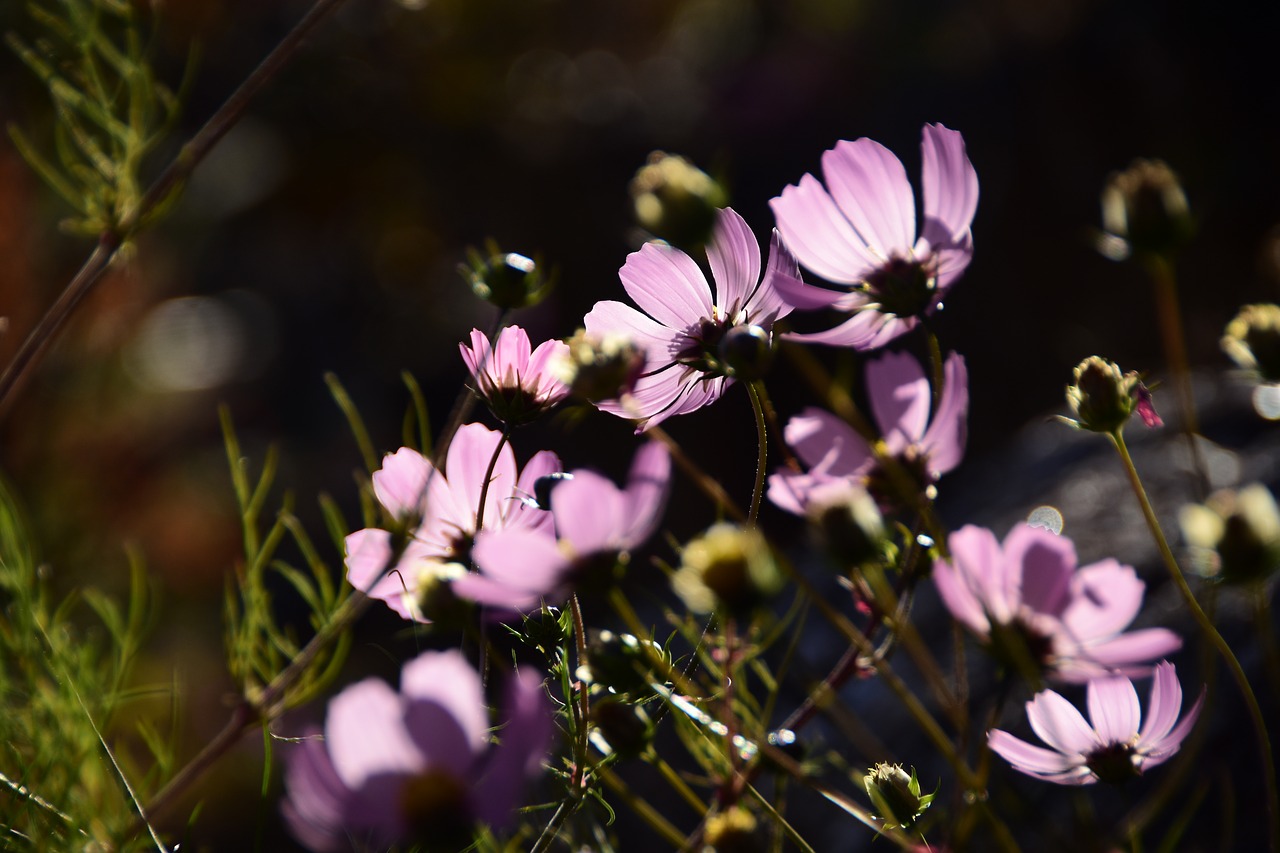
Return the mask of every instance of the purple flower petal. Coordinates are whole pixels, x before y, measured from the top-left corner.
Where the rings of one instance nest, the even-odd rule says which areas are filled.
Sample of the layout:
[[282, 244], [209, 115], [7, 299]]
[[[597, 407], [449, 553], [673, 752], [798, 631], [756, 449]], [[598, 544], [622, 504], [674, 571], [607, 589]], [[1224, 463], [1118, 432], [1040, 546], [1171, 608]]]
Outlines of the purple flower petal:
[[371, 777], [388, 774], [412, 775], [425, 769], [426, 760], [417, 743], [404, 726], [405, 702], [385, 681], [369, 678], [348, 687], [330, 701], [325, 728], [326, 741], [335, 772], [347, 787], [358, 791]]
[[1067, 603], [1067, 596], [1076, 565], [1076, 551], [1070, 540], [1042, 528], [1018, 524], [1009, 534], [1004, 543], [1004, 557], [1006, 564], [1019, 575], [1020, 595], [1022, 603], [1038, 612], [1053, 615], [1059, 614]]
[[640, 308], [656, 320], [674, 330], [681, 331], [695, 324], [698, 318], [712, 317], [711, 290], [702, 272], [691, 258], [683, 252], [665, 244], [651, 242], [645, 244], [640, 250], [629, 255], [619, 273], [625, 290]]
[[775, 228], [772, 232], [768, 262], [763, 279], [746, 304], [750, 322], [770, 324], [791, 312], [793, 306], [780, 294], [780, 288], [785, 285], [805, 286], [801, 280], [798, 262], [794, 255], [783, 243], [780, 232]]
[[404, 718], [404, 726], [433, 768], [443, 767], [458, 777], [464, 777], [473, 761], [487, 746], [489, 723], [480, 676], [457, 649], [438, 652], [426, 652], [406, 664], [401, 672], [401, 693], [410, 700]]
[[865, 138], [852, 141], [842, 141], [823, 155], [822, 162], [826, 186], [835, 202], [874, 256], [881, 262], [893, 256], [908, 257], [913, 247], [916, 235], [916, 216], [913, 190], [900, 160], [880, 143]]
[[873, 463], [870, 446], [847, 423], [829, 412], [815, 407], [808, 407], [789, 420], [784, 428], [784, 439], [806, 465], [826, 476], [855, 476], [867, 472]]
[[656, 442], [650, 442], [637, 451], [630, 468], [625, 496], [626, 500], [626, 516], [629, 521], [618, 543], [625, 550], [639, 545], [650, 536], [656, 527], [665, 507], [671, 484], [671, 463], [670, 454], [664, 446]]
[[527, 779], [538, 773], [547, 754], [554, 731], [553, 714], [540, 677], [525, 669], [509, 680], [503, 716], [506, 725], [497, 732], [499, 741], [472, 794], [473, 808], [478, 818], [495, 829], [502, 830], [510, 825]]
[[336, 774], [323, 741], [316, 732], [304, 738], [301, 743], [286, 753], [285, 780], [287, 795], [280, 808], [293, 837], [315, 853], [334, 853], [348, 849], [348, 831], [343, 817], [354, 795]]
[[1026, 706], [1028, 720], [1036, 734], [1050, 747], [1068, 756], [1084, 756], [1100, 745], [1097, 735], [1074, 706], [1059, 694], [1050, 690], [1039, 692]]
[[715, 303], [722, 313], [720, 319], [734, 319], [732, 315], [746, 307], [747, 301], [760, 279], [760, 247], [755, 235], [742, 217], [730, 208], [724, 208], [719, 212], [712, 239], [705, 250], [715, 283], [716, 296]]
[[1001, 756], [1020, 771], [1034, 775], [1057, 774], [1067, 772], [1081, 765], [1080, 761], [1057, 752], [1030, 744], [1002, 730], [996, 729], [988, 732], [988, 745], [992, 751]]
[[1178, 635], [1165, 628], [1151, 628], [1121, 634], [1109, 640], [1085, 647], [1081, 652], [1084, 657], [1103, 666], [1133, 675], [1137, 673], [1146, 674], [1151, 668], [1146, 666], [1130, 669], [1135, 665], [1163, 657], [1175, 652], [1182, 647], [1182, 640]]
[[1138, 747], [1159, 744], [1173, 728], [1181, 709], [1183, 697], [1181, 686], [1177, 678], [1175, 668], [1166, 661], [1162, 661], [1155, 666], [1146, 717], [1139, 733]]
[[803, 265], [829, 281], [850, 285], [858, 283], [883, 260], [869, 251], [848, 220], [820, 182], [810, 174], [805, 174], [798, 184], [786, 187], [780, 196], [770, 202], [778, 228], [785, 242]]
[[988, 636], [991, 628], [984, 606], [974, 593], [970, 583], [961, 574], [961, 570], [947, 561], [939, 560], [934, 563], [933, 581], [945, 606], [955, 619], [979, 636]]
[[1134, 620], [1140, 610], [1146, 588], [1132, 567], [1122, 565], [1112, 558], [1081, 568], [1071, 580], [1071, 602], [1061, 615], [1068, 636], [1083, 644], [1104, 640], [1117, 635]]
[[968, 232], [976, 211], [979, 194], [977, 174], [967, 156], [962, 135], [939, 124], [926, 124], [923, 129], [922, 148], [922, 183], [924, 210], [923, 238], [934, 246], [941, 246], [962, 240]]
[[683, 338], [683, 333], [666, 327], [632, 307], [617, 301], [608, 300], [598, 302], [584, 318], [584, 326], [590, 334], [600, 336], [617, 333], [628, 337], [645, 352], [648, 369], [653, 369], [669, 362], [678, 348], [676, 341]]
[[405, 447], [384, 457], [382, 466], [372, 477], [374, 492], [379, 501], [393, 516], [404, 519], [412, 514], [422, 512], [428, 481], [434, 477], [435, 469], [427, 459], [411, 448]]
[[873, 415], [891, 454], [901, 453], [906, 447], [919, 441], [925, 433], [931, 402], [930, 384], [917, 360], [908, 354], [888, 354], [867, 364], [866, 375], [868, 394]]
[[1092, 679], [1087, 685], [1087, 705], [1091, 722], [1102, 744], [1128, 744], [1137, 736], [1141, 717], [1141, 709], [1138, 697], [1131, 681], [1123, 676]]
[[938, 407], [927, 430], [919, 443], [927, 456], [931, 476], [938, 477], [954, 469], [962, 460], [967, 440], [968, 410], [969, 399], [967, 369], [964, 359], [953, 352], [944, 363], [944, 386], [941, 392]]

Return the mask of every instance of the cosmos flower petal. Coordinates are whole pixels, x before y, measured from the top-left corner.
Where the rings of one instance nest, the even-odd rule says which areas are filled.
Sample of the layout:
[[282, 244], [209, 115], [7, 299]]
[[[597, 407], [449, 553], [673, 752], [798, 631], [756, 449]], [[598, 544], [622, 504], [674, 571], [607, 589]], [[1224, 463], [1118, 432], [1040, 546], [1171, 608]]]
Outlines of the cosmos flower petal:
[[589, 334], [603, 337], [615, 332], [629, 338], [646, 353], [646, 358], [649, 368], [669, 362], [678, 348], [676, 343], [679, 333], [661, 324], [632, 307], [620, 302], [608, 300], [598, 302], [584, 318], [584, 325]]
[[832, 328], [824, 331], [808, 333], [790, 332], [782, 336], [786, 339], [805, 343], [835, 346], [847, 346], [859, 351], [868, 351], [878, 348], [907, 330], [909, 326], [894, 318], [890, 318], [873, 311], [862, 311]]
[[768, 262], [760, 286], [755, 288], [746, 305], [752, 323], [771, 323], [791, 312], [793, 306], [781, 294], [781, 287], [793, 284], [798, 287], [806, 287], [800, 279], [799, 264], [793, 253], [784, 245], [779, 231], [775, 228], [772, 232]]
[[1180, 713], [1183, 699], [1183, 693], [1173, 665], [1165, 661], [1161, 661], [1154, 668], [1150, 697], [1146, 716], [1139, 734], [1139, 745], [1147, 745], [1158, 744], [1167, 736], [1174, 726]]
[[899, 453], [909, 445], [919, 442], [925, 433], [931, 402], [930, 384], [917, 360], [906, 353], [893, 353], [869, 362], [866, 371], [867, 388], [873, 415], [891, 453]]
[[282, 814], [290, 831], [299, 842], [316, 853], [335, 853], [349, 849], [348, 829], [343, 819], [347, 804], [353, 799], [353, 793], [336, 774], [323, 739], [316, 733], [305, 737], [296, 749], [289, 751], [285, 767], [285, 785], [288, 793], [281, 805]]
[[405, 705], [402, 697], [385, 682], [375, 678], [368, 678], [345, 689], [330, 701], [325, 728], [325, 737], [335, 772], [345, 785], [353, 789], [361, 788], [374, 775], [398, 774], [411, 775], [425, 768], [425, 759], [417, 744], [403, 725]]
[[[524, 601], [531, 595], [536, 599], [558, 592], [570, 561], [558, 546], [555, 538], [540, 532], [526, 529], [509, 528], [495, 531], [483, 531], [477, 536], [472, 556], [483, 577], [517, 593], [519, 600]], [[467, 575], [452, 582], [455, 595], [488, 604], [499, 604], [503, 602], [493, 600], [488, 585], [476, 583], [477, 575]], [[482, 599], [472, 594], [481, 589]]]
[[967, 441], [968, 413], [969, 398], [967, 368], [963, 357], [953, 352], [944, 363], [944, 384], [937, 409], [920, 443], [921, 448], [926, 452], [931, 476], [939, 477], [955, 468], [962, 461]]
[[865, 138], [852, 141], [841, 141], [832, 149], [824, 153], [822, 160], [825, 184], [833, 199], [875, 257], [883, 261], [895, 255], [905, 258], [911, 252], [916, 238], [916, 214], [913, 190], [900, 160], [880, 143]]
[[1050, 690], [1039, 692], [1026, 706], [1028, 719], [1037, 736], [1053, 749], [1070, 756], [1087, 754], [1101, 745], [1095, 731], [1074, 706], [1059, 694]]
[[1112, 558], [1081, 568], [1071, 580], [1071, 600], [1061, 617], [1067, 634], [1079, 642], [1086, 644], [1113, 637], [1125, 629], [1137, 616], [1144, 598], [1145, 586], [1132, 567], [1125, 566]]
[[372, 475], [374, 492], [379, 501], [393, 516], [403, 519], [413, 514], [422, 512], [428, 482], [436, 473], [430, 461], [413, 449], [403, 446], [397, 451], [384, 457], [382, 467]]
[[968, 525], [950, 535], [948, 540], [952, 563], [971, 592], [982, 604], [989, 617], [1002, 624], [1011, 621], [1019, 605], [1018, 583], [1008, 569], [1000, 544], [990, 530], [972, 525]]
[[628, 524], [619, 544], [625, 550], [639, 545], [650, 536], [657, 525], [665, 508], [671, 485], [671, 457], [666, 447], [656, 442], [649, 442], [637, 451], [630, 468], [625, 495]]
[[1087, 703], [1090, 719], [1100, 741], [1104, 744], [1125, 744], [1131, 742], [1138, 733], [1141, 716], [1141, 708], [1136, 690], [1130, 680], [1122, 676], [1093, 679], [1087, 685]]
[[445, 769], [458, 778], [464, 777], [476, 757], [487, 748], [489, 723], [480, 676], [456, 648], [444, 651], [423, 653], [404, 665], [401, 675], [401, 692], [409, 702], [404, 714], [404, 727], [421, 752], [428, 767]]
[[992, 751], [1004, 758], [1018, 770], [1034, 775], [1057, 774], [1068, 772], [1082, 764], [1080, 760], [1055, 751], [1033, 745], [1002, 730], [996, 729], [988, 732], [988, 745]]
[[1076, 551], [1071, 541], [1043, 528], [1026, 525], [1017, 525], [1011, 530], [1004, 543], [1003, 551], [1006, 564], [1017, 576], [1021, 601], [1036, 612], [1054, 615], [1060, 613], [1067, 603], [1069, 589], [1076, 569]]
[[786, 187], [780, 196], [769, 202], [784, 241], [803, 265], [828, 281], [849, 285], [858, 284], [882, 259], [870, 252], [831, 196], [818, 180], [807, 173], [798, 184]]
[[716, 295], [715, 304], [721, 311], [721, 319], [732, 319], [733, 314], [743, 309], [760, 279], [760, 247], [755, 235], [742, 217], [730, 208], [724, 208], [719, 212], [712, 238], [706, 249], [708, 261], [715, 283]]
[[1164, 736], [1154, 743], [1146, 747], [1148, 754], [1158, 761], [1162, 761], [1177, 751], [1191, 730], [1197, 720], [1202, 709], [1207, 690], [1203, 689], [1196, 701], [1177, 725]]
[[510, 826], [520, 803], [525, 781], [539, 772], [549, 749], [554, 731], [553, 713], [540, 676], [525, 668], [508, 682], [502, 718], [505, 724], [497, 731], [498, 742], [472, 793], [473, 809], [478, 819], [499, 831]]
[[922, 185], [924, 208], [923, 237], [933, 246], [941, 246], [961, 240], [967, 235], [977, 208], [979, 189], [976, 171], [968, 159], [962, 135], [939, 124], [926, 124], [923, 129], [922, 148]]
[[936, 278], [935, 286], [939, 299], [943, 299], [951, 287], [965, 271], [972, 260], [973, 254], [972, 239], [967, 235], [958, 245], [952, 246], [936, 247], [931, 250], [933, 268]]
[[960, 570], [949, 562], [940, 560], [935, 563], [932, 578], [944, 605], [954, 618], [978, 635], [984, 636], [990, 633], [990, 624], [983, 605], [968, 582], [960, 576]]
[[710, 288], [700, 268], [686, 253], [665, 244], [648, 242], [638, 251], [629, 255], [619, 274], [626, 292], [642, 310], [661, 323], [674, 330], [681, 331], [695, 325], [698, 319], [711, 317], [713, 312]]
[[[467, 509], [471, 522], [467, 529], [475, 528], [475, 514], [479, 508], [481, 493], [485, 493], [484, 527], [499, 523], [503, 501], [512, 494], [517, 480], [516, 464], [513, 452], [500, 433], [479, 423], [470, 423], [459, 428], [449, 449], [446, 465], [446, 478], [453, 493]], [[486, 477], [489, 485], [485, 489]]]
[[807, 466], [829, 476], [853, 476], [865, 473], [873, 462], [870, 446], [853, 428], [830, 412], [814, 407], [807, 407], [789, 420], [784, 428], [784, 440]]
[[626, 525], [626, 502], [622, 491], [607, 478], [593, 471], [573, 471], [573, 479], [557, 486], [552, 497], [552, 511], [555, 518], [557, 535], [571, 545], [575, 554], [585, 555], [609, 548]]
[[1182, 647], [1182, 640], [1176, 633], [1164, 628], [1150, 628], [1120, 634], [1108, 640], [1084, 647], [1081, 655], [1089, 660], [1118, 671], [1123, 671], [1130, 675], [1150, 673], [1151, 666], [1134, 666], [1172, 654]]

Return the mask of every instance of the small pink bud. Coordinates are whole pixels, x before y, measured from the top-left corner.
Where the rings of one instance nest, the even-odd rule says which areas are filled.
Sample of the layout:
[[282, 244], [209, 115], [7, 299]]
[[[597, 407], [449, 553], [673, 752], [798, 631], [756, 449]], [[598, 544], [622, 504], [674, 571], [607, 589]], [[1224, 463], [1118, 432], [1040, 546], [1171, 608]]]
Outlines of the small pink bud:
[[1135, 408], [1147, 428], [1155, 428], [1164, 426], [1164, 422], [1155, 410], [1150, 390], [1139, 381], [1134, 393], [1136, 404]]

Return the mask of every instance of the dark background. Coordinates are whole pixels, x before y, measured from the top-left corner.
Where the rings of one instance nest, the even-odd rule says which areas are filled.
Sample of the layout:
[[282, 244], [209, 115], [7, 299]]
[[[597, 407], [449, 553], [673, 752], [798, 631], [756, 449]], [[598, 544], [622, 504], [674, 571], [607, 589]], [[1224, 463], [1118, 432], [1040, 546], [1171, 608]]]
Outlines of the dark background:
[[[841, 138], [872, 137], [898, 153], [917, 181], [921, 124], [936, 121], [963, 132], [981, 183], [973, 262], [936, 324], [945, 345], [966, 355], [972, 383], [970, 453], [958, 476], [997, 470], [1017, 428], [1059, 410], [1072, 365], [1092, 353], [1165, 377], [1150, 286], [1137, 267], [1108, 262], [1091, 249], [1103, 179], [1138, 156], [1165, 158], [1182, 177], [1199, 229], [1178, 267], [1190, 358], [1196, 367], [1226, 368], [1216, 341], [1240, 303], [1275, 300], [1280, 279], [1280, 131], [1273, 54], [1277, 7], [1053, 0], [899, 3], [759, 0], [675, 2], [430, 0], [421, 7], [352, 0], [320, 30], [195, 175], [180, 206], [97, 288], [0, 425], [0, 463], [28, 501], [56, 577], [67, 583], [124, 584], [122, 543], [137, 543], [164, 588], [164, 617], [143, 674], [180, 674], [193, 744], [217, 729], [230, 687], [220, 661], [220, 592], [240, 544], [215, 409], [228, 404], [249, 454], [260, 460], [268, 442], [282, 446], [281, 484], [299, 494], [300, 514], [315, 523], [314, 493], [333, 492], [354, 520], [357, 452], [321, 377], [333, 370], [355, 398], [381, 451], [397, 448], [406, 398], [398, 372], [410, 369], [426, 389], [436, 423], [442, 422], [464, 374], [456, 343], [491, 317], [454, 272], [467, 247], [492, 236], [506, 249], [540, 255], [560, 279], [548, 302], [515, 318], [537, 339], [570, 335], [596, 299], [624, 299], [616, 271], [637, 244], [625, 185], [652, 149], [681, 152], [719, 177], [763, 243], [772, 225], [768, 202]], [[155, 59], [162, 76], [176, 85], [191, 43], [202, 53], [178, 133], [152, 169], [204, 120], [307, 8], [295, 2], [168, 0], [156, 20]], [[91, 248], [55, 227], [67, 212], [0, 140], [0, 313], [11, 322], [0, 351], [10, 354]], [[670, 431], [737, 495], [749, 492], [755, 449], [746, 395], [735, 389], [716, 407], [670, 422]], [[516, 440], [521, 459], [548, 445], [572, 467], [590, 464], [620, 475], [634, 445], [624, 422], [596, 414], [567, 435], [533, 430]], [[51, 120], [40, 84], [8, 51], [0, 55], [0, 115], [40, 136]], [[227, 803], [253, 802], [258, 758], [250, 747], [217, 774]], [[156, 378], [185, 359], [213, 370], [210, 388], [178, 390]], [[169, 334], [143, 335], [157, 307], [194, 294], [214, 300], [191, 304]], [[683, 537], [711, 519], [697, 497], [680, 495], [669, 527]], [[955, 526], [982, 516], [984, 498], [950, 498], [945, 510]], [[35, 31], [16, 2], [0, 7], [0, 30]], [[228, 844], [209, 806], [196, 843]], [[806, 399], [781, 381], [775, 391], [784, 418]], [[348, 671], [358, 678], [380, 654], [359, 652]], [[380, 613], [371, 616], [370, 635], [396, 627]]]

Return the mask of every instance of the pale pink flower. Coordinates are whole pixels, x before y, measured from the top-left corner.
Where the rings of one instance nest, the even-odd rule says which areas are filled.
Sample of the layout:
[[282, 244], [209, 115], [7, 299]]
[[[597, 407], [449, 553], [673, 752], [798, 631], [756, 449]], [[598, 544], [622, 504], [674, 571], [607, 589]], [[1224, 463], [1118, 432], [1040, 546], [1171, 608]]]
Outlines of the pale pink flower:
[[979, 196], [977, 175], [967, 156], [962, 135], [939, 124], [926, 124], [923, 129], [922, 160], [924, 213], [918, 237], [915, 198], [902, 163], [885, 146], [866, 138], [838, 143], [821, 157], [826, 187], [809, 173], [770, 202], [784, 241], [804, 266], [827, 280], [851, 289], [833, 290], [806, 284], [794, 278], [779, 281], [780, 296], [798, 310], [829, 308], [853, 314], [849, 319], [822, 333], [789, 335], [797, 339], [865, 350], [880, 347], [915, 326], [921, 317], [935, 311], [972, 257], [971, 227]]
[[778, 279], [798, 276], [798, 266], [775, 234], [762, 280], [759, 242], [743, 219], [730, 208], [722, 209], [706, 253], [715, 284], [715, 297], [700, 267], [689, 255], [666, 244], [652, 241], [628, 257], [619, 273], [625, 290], [642, 311], [617, 301], [599, 301], [585, 317], [586, 330], [595, 336], [626, 335], [645, 351], [644, 371], [628, 395], [596, 404], [603, 410], [639, 421], [641, 431], [675, 415], [688, 413], [716, 401], [733, 380], [720, 352], [720, 344], [734, 328], [754, 326], [767, 338], [775, 320], [792, 310], [779, 299], [775, 286]]
[[478, 329], [471, 330], [471, 346], [460, 344], [461, 355], [473, 377], [476, 392], [485, 400], [496, 417], [504, 423], [515, 425], [529, 422], [567, 397], [570, 389], [551, 372], [554, 361], [568, 357], [568, 346], [559, 340], [547, 340], [533, 350], [527, 334], [520, 326], [507, 326], [500, 331], [494, 344]]
[[527, 612], [544, 602], [557, 603], [565, 598], [572, 583], [603, 563], [607, 571], [620, 555], [642, 544], [655, 529], [669, 493], [671, 464], [666, 448], [655, 442], [646, 445], [635, 454], [625, 489], [620, 489], [599, 473], [579, 469], [553, 487], [550, 500], [558, 540], [529, 529], [484, 530], [477, 538], [472, 556], [481, 573], [468, 575], [453, 582], [453, 591], [457, 596], [511, 611]]
[[999, 655], [1009, 656], [1008, 642], [1022, 642], [1031, 658], [1049, 676], [1066, 682], [1081, 682], [1108, 674], [1147, 675], [1151, 668], [1145, 663], [1172, 653], [1182, 646], [1180, 638], [1164, 627], [1124, 632], [1141, 608], [1145, 587], [1132, 568], [1108, 559], [1079, 568], [1073, 542], [1042, 528], [1022, 524], [1015, 526], [1000, 546], [991, 530], [969, 525], [949, 535], [950, 560], [935, 561], [933, 578], [941, 598], [952, 615]]
[[285, 778], [288, 795], [281, 809], [296, 838], [315, 851], [343, 850], [359, 844], [386, 846], [422, 840], [468, 846], [476, 821], [501, 830], [512, 822], [526, 780], [539, 772], [554, 730], [552, 712], [539, 675], [526, 670], [508, 679], [498, 745], [494, 745], [480, 676], [457, 650], [424, 653], [403, 667], [399, 692], [382, 680], [371, 677], [348, 687], [330, 701], [322, 740], [310, 737], [288, 754]]
[[1118, 676], [1098, 678], [1087, 682], [1087, 704], [1092, 726], [1077, 709], [1058, 693], [1048, 690], [1039, 693], [1025, 705], [1032, 729], [1051, 749], [1035, 746], [997, 728], [988, 733], [988, 746], [1020, 772], [1057, 784], [1086, 785], [1101, 781], [1115, 783], [1125, 782], [1160, 764], [1176, 753], [1197, 719], [1204, 699], [1204, 691], [1180, 722], [1178, 718], [1184, 696], [1173, 665], [1163, 660], [1156, 667], [1144, 723], [1136, 690], [1128, 678]]
[[[444, 472], [438, 472], [429, 460], [407, 447], [385, 457], [383, 467], [373, 475], [374, 493], [385, 508], [398, 519], [418, 522], [394, 567], [392, 535], [386, 530], [365, 528], [346, 537], [346, 563], [349, 583], [355, 588], [381, 600], [406, 619], [425, 620], [418, 605], [421, 592], [436, 580], [453, 578], [469, 563], [485, 476], [502, 439], [502, 434], [475, 422], [459, 428], [449, 448]], [[503, 443], [488, 481], [481, 527], [488, 529], [518, 528], [554, 539], [552, 515], [527, 501], [539, 479], [562, 470], [558, 456], [548, 451], [538, 452], [520, 472], [509, 444]], [[455, 564], [449, 573], [441, 574], [449, 564]]]
[[[930, 419], [931, 385], [918, 361], [908, 354], [889, 354], [868, 363], [866, 373], [871, 411], [890, 455], [898, 459], [925, 490], [959, 464], [963, 456], [967, 433], [968, 396], [967, 373], [963, 358], [956, 353], [949, 356], [944, 366], [944, 384], [936, 411]], [[868, 442], [843, 420], [824, 410], [810, 407], [788, 421], [783, 438], [809, 468], [807, 474], [783, 469], [771, 475], [768, 496], [775, 505], [794, 514], [804, 514], [815, 493], [828, 491], [827, 485], [850, 480], [864, 485], [876, 468], [876, 459]]]

